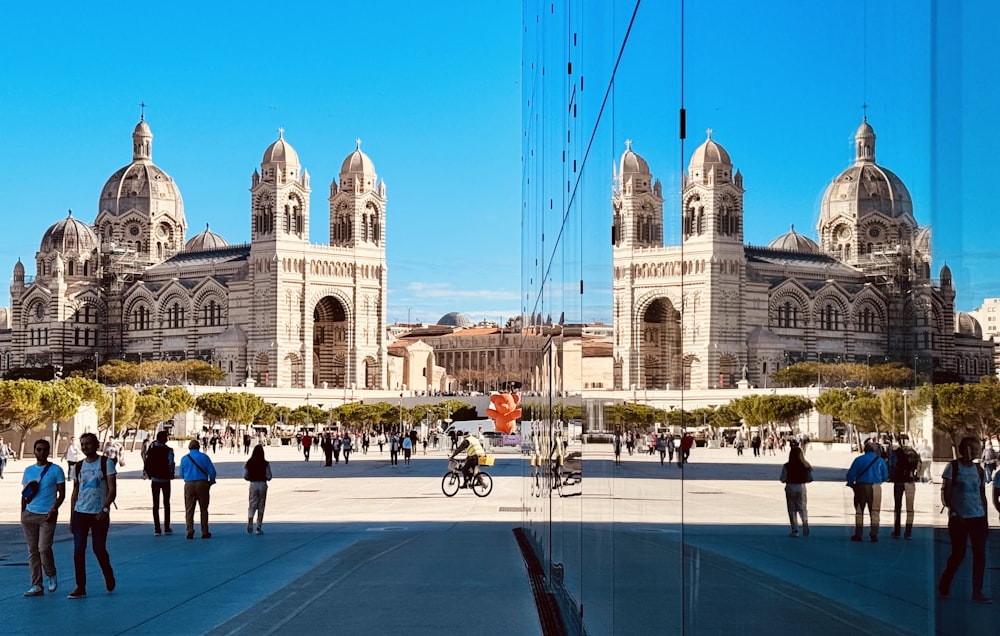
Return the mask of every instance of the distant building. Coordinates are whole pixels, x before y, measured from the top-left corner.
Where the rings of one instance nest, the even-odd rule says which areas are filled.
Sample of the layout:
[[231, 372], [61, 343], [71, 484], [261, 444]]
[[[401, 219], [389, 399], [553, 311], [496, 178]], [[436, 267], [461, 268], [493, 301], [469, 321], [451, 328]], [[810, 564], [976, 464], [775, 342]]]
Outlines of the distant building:
[[234, 246], [208, 228], [186, 241], [187, 223], [179, 185], [152, 161], [152, 132], [143, 118], [133, 130], [133, 161], [113, 174], [100, 190], [98, 211], [93, 225], [70, 215], [45, 230], [34, 262], [36, 275], [28, 276], [20, 260], [14, 267], [11, 286], [12, 310], [9, 333], [0, 332], [0, 370], [109, 360], [202, 359], [226, 372], [229, 382], [284, 387], [386, 388], [386, 192], [369, 157], [358, 148], [348, 155], [329, 189], [330, 244], [317, 245], [309, 243], [310, 177], [282, 133], [266, 150], [251, 178], [247, 219], [251, 242]]
[[873, 363], [897, 360], [915, 368], [921, 381], [929, 381], [934, 374], [956, 375], [971, 382], [994, 371], [994, 347], [955, 316], [952, 274], [945, 264], [936, 281], [930, 277], [930, 227], [917, 225], [908, 191], [900, 178], [875, 162], [875, 132], [865, 120], [856, 131], [856, 160], [828, 185], [822, 201], [817, 242], [792, 230], [763, 247], [744, 244], [743, 175], [735, 169], [727, 151], [710, 136], [694, 152], [682, 183], [681, 246], [664, 246], [663, 190], [644, 159], [627, 144], [614, 179], [612, 198], [613, 250], [614, 382], [616, 389], [729, 388], [745, 375], [749, 383], [766, 386], [781, 367], [800, 361]]
[[[1000, 298], [985, 298], [982, 306], [966, 314], [971, 319], [966, 328], [974, 335], [978, 332], [982, 338], [988, 339], [995, 343], [1000, 344]], [[995, 357], [995, 367], [1000, 375], [1000, 347], [997, 347]]]

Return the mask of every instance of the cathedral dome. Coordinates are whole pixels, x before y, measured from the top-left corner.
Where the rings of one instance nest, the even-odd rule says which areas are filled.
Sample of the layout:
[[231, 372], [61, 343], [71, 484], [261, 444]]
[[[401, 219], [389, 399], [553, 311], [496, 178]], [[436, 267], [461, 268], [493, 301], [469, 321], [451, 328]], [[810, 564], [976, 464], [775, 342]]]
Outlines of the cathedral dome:
[[220, 235], [211, 231], [207, 223], [205, 230], [189, 239], [185, 246], [185, 251], [189, 252], [213, 250], [223, 248], [229, 245], [227, 241]]
[[[172, 223], [186, 227], [181, 194], [173, 179], [164, 171], [152, 162], [151, 154], [152, 134], [147, 123], [142, 119], [136, 126], [133, 133], [133, 161], [113, 174], [102, 187], [99, 204], [99, 216], [121, 217], [133, 211], [138, 212], [150, 224], [154, 217], [167, 216]], [[106, 221], [99, 218], [98, 223], [103, 230]]]
[[347, 156], [342, 165], [341, 174], [348, 173], [359, 173], [374, 176], [375, 172], [374, 164], [366, 154], [360, 150], [360, 140], [357, 140], [357, 149]]
[[910, 194], [900, 178], [889, 170], [878, 165], [875, 161], [875, 135], [871, 126], [865, 120], [856, 132], [856, 162], [837, 176], [827, 188], [822, 200], [819, 227], [823, 228], [839, 218], [850, 224], [861, 222], [871, 215], [880, 215], [889, 219], [902, 221], [911, 228], [916, 228]]
[[72, 210], [69, 215], [51, 226], [44, 234], [41, 243], [40, 252], [47, 253], [54, 251], [58, 253], [64, 253], [87, 254], [99, 248], [99, 240], [93, 229], [88, 225], [72, 217]]
[[458, 312], [452, 312], [441, 317], [441, 319], [435, 324], [443, 326], [449, 326], [465, 328], [474, 326], [473, 325], [472, 321], [464, 315]]
[[689, 173], [693, 179], [697, 173], [706, 173], [710, 172], [711, 168], [718, 166], [727, 166], [731, 171], [732, 163], [729, 154], [723, 147], [711, 138], [711, 130], [707, 132], [708, 138], [694, 152], [689, 163]]
[[279, 138], [270, 145], [265, 151], [262, 160], [262, 164], [274, 163], [291, 164], [296, 166], [300, 165], [297, 153], [287, 141], [283, 137], [283, 130], [279, 128]]
[[644, 158], [631, 149], [631, 140], [626, 140], [626, 149], [621, 158], [620, 163], [620, 171], [623, 181], [629, 176], [637, 174], [645, 176], [650, 176], [650, 170], [648, 164]]
[[975, 318], [969, 314], [964, 312], [957, 312], [955, 316], [955, 332], [963, 335], [972, 336], [982, 340], [983, 336], [981, 325]]
[[707, 129], [707, 138], [693, 153], [688, 168], [687, 179], [692, 183], [710, 184], [715, 183], [736, 183], [737, 186], [742, 187], [742, 176], [733, 174], [733, 167], [731, 159], [727, 151], [711, 138], [712, 129]]
[[776, 238], [769, 243], [768, 247], [772, 249], [818, 254], [820, 250], [818, 244], [811, 239], [794, 231], [794, 225], [792, 225], [790, 231]]

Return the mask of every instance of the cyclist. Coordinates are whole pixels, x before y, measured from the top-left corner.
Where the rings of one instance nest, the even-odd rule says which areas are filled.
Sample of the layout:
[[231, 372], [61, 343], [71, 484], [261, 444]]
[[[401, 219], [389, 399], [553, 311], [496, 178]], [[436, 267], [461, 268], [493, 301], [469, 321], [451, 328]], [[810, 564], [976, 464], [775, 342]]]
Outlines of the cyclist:
[[478, 464], [479, 456], [486, 454], [479, 439], [473, 435], [469, 430], [463, 433], [463, 440], [451, 454], [450, 459], [454, 459], [463, 449], [467, 453], [465, 461], [461, 468], [464, 478], [463, 483], [460, 487], [465, 488], [470, 481], [473, 474]]

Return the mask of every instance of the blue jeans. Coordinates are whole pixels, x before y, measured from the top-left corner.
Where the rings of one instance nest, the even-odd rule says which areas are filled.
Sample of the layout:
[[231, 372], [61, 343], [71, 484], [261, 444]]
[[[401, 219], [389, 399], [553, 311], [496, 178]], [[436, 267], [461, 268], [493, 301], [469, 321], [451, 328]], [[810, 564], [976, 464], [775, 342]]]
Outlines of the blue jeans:
[[92, 549], [104, 575], [106, 582], [114, 575], [110, 561], [110, 556], [106, 548], [106, 544], [110, 523], [109, 515], [105, 514], [104, 519], [99, 521], [96, 514], [81, 513], [73, 510], [71, 517], [71, 527], [74, 538], [74, 558], [76, 587], [85, 591], [87, 582], [86, 563], [86, 553], [88, 538], [88, 533], [92, 538]]

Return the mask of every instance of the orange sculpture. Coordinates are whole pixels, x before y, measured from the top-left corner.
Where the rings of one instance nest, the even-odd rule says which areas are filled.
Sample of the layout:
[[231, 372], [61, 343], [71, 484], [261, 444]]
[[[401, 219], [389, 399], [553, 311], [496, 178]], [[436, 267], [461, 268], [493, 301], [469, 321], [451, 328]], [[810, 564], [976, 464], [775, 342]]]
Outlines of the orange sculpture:
[[516, 428], [516, 420], [520, 418], [522, 414], [521, 410], [518, 406], [520, 399], [519, 393], [493, 393], [490, 397], [491, 406], [486, 410], [486, 416], [494, 420], [496, 430], [502, 433], [511, 434], [515, 432]]

